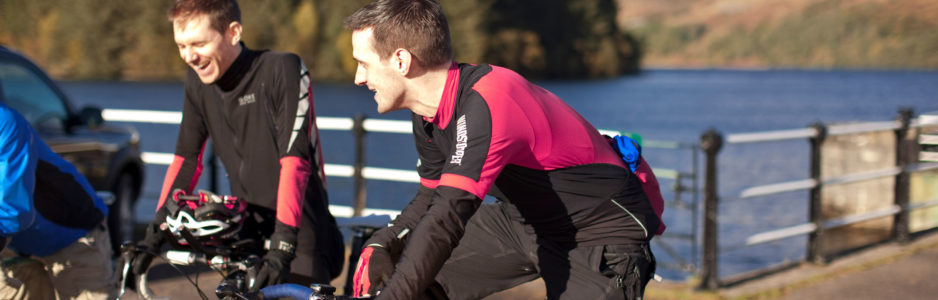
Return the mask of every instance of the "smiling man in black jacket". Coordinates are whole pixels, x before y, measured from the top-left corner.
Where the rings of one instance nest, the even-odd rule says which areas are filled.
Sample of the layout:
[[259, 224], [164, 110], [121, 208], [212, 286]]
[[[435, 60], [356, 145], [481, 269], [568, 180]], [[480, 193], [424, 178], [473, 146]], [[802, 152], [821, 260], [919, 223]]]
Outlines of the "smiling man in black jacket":
[[[316, 124], [309, 71], [296, 54], [248, 49], [241, 41], [242, 28], [238, 4], [232, 0], [177, 0], [169, 10], [175, 41], [181, 57], [189, 66], [185, 86], [182, 121], [176, 146], [175, 157], [165, 177], [156, 218], [148, 231], [143, 244], [149, 247], [158, 247], [162, 242], [158, 229], [166, 214], [165, 203], [172, 200], [171, 191], [181, 190], [191, 194], [202, 168], [201, 160], [208, 137], [212, 138], [213, 148], [227, 170], [232, 194], [247, 201], [249, 216], [243, 228], [270, 241], [254, 289], [281, 282], [312, 283], [326, 283], [338, 275], [342, 265], [343, 243], [333, 217], [329, 212], [321, 152]], [[140, 259], [133, 272], [144, 272], [149, 263], [148, 259]]]

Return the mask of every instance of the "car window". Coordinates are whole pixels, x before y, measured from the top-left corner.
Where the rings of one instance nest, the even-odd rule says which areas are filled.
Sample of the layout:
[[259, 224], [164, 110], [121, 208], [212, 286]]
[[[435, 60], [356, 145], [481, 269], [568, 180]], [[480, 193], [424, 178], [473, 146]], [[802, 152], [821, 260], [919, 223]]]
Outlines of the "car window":
[[62, 128], [67, 117], [67, 111], [63, 101], [41, 77], [26, 67], [11, 61], [0, 61], [0, 90], [3, 94], [2, 98], [8, 105], [16, 110], [37, 129], [57, 129]]

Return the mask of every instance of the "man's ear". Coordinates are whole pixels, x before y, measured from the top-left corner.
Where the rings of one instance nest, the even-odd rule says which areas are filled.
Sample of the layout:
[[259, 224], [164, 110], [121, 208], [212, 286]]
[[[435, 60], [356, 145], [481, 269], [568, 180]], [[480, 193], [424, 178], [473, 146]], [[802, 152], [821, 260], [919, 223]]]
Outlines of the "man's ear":
[[393, 52], [392, 59], [393, 67], [403, 76], [407, 76], [411, 70], [413, 62], [413, 56], [407, 49], [399, 48]]
[[237, 45], [240, 41], [242, 34], [242, 26], [240, 22], [234, 21], [236, 22], [231, 22], [226, 30], [226, 35], [225, 33], [226, 41], [233, 45]]

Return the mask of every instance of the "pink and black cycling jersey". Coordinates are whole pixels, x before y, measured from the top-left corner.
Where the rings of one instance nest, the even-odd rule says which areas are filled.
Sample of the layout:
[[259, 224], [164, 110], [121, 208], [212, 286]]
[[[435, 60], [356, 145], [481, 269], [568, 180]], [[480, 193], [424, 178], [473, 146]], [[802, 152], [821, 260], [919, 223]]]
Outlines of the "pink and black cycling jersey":
[[660, 222], [642, 188], [640, 183], [601, 134], [587, 121], [558, 97], [507, 69], [488, 65], [463, 65], [451, 69], [439, 108], [433, 118], [414, 117], [416, 142], [421, 164], [418, 169], [423, 185], [432, 188], [445, 185], [465, 192], [462, 196], [482, 199], [487, 193], [517, 206], [525, 223], [531, 224], [542, 236], [561, 243], [576, 243], [581, 245], [633, 243], [651, 238], [657, 232]]
[[[487, 194], [517, 206], [517, 211], [511, 217], [529, 225], [539, 237], [568, 247], [644, 243], [664, 228], [660, 216], [663, 205], [652, 174], [646, 163], [633, 174], [606, 138], [572, 108], [556, 96], [508, 69], [489, 65], [452, 64], [439, 106], [432, 119], [412, 114], [413, 129], [419, 160], [417, 169], [421, 179], [421, 191], [394, 222], [392, 226], [412, 228], [401, 260], [396, 267], [398, 274], [393, 275], [385, 290], [391, 298], [408, 297], [426, 287], [458, 242], [467, 221]], [[645, 187], [652, 195], [646, 195]]]

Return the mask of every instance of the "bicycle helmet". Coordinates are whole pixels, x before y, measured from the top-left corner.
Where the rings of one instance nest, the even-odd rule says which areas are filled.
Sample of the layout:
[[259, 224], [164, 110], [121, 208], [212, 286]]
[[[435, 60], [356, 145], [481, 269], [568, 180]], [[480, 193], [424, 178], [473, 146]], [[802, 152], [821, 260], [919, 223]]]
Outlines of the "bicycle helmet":
[[164, 222], [168, 230], [180, 245], [189, 245], [195, 243], [203, 245], [218, 245], [236, 237], [246, 217], [246, 202], [238, 197], [230, 196], [219, 196], [207, 191], [200, 190], [198, 195], [188, 195], [183, 191], [177, 188], [172, 195], [173, 203], [167, 203], [168, 213]]

